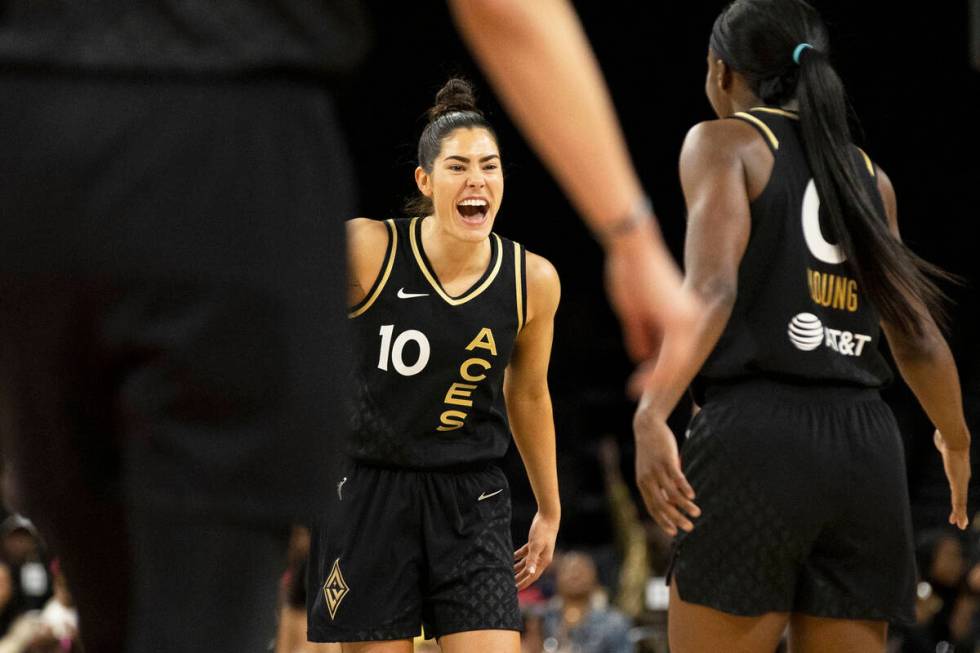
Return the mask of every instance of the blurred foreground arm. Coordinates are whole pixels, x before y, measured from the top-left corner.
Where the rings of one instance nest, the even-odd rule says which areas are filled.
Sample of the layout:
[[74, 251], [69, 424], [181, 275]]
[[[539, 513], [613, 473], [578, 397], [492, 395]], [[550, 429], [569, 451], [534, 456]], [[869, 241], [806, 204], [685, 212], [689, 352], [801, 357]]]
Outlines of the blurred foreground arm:
[[681, 273], [665, 246], [634, 169], [602, 75], [575, 12], [566, 0], [449, 0], [459, 30], [515, 120], [606, 250], [607, 294], [623, 325], [628, 352], [637, 361], [656, 355], [663, 330], [672, 327], [685, 328], [698, 303], [681, 288]]

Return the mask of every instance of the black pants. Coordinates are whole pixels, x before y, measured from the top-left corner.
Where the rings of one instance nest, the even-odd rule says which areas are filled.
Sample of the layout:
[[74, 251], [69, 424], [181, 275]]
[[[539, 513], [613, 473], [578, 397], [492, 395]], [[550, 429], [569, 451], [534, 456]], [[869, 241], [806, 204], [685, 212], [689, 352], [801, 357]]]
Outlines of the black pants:
[[[325, 472], [346, 419], [342, 390], [346, 367], [343, 219], [351, 216], [351, 180], [328, 94], [310, 82], [264, 80], [215, 82], [77, 78], [48, 75], [9, 75], [0, 79], [0, 424], [9, 502], [35, 520], [62, 564], [77, 601], [86, 650], [101, 653], [122, 650], [127, 624], [136, 624], [129, 651], [205, 651], [181, 616], [197, 607], [216, 618], [208, 627], [208, 650], [261, 650], [266, 642], [214, 637], [221, 623], [234, 624], [257, 611], [252, 602], [191, 591], [179, 606], [162, 596], [144, 595], [162, 569], [204, 579], [223, 563], [220, 544], [238, 552], [251, 532], [259, 549], [280, 541], [289, 523], [302, 520], [330, 487]], [[188, 530], [185, 550], [146, 534], [157, 513]], [[211, 557], [191, 555], [196, 531], [210, 542]], [[242, 578], [268, 590], [268, 611], [275, 599], [265, 573]], [[146, 634], [174, 628], [165, 648]]]

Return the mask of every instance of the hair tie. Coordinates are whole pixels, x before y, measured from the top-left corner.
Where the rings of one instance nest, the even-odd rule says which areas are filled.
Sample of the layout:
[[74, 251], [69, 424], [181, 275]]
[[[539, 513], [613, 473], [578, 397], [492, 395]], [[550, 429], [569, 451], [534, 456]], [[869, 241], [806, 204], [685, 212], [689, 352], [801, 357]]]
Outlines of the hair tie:
[[811, 49], [814, 47], [810, 44], [806, 43], [801, 43], [794, 49], [793, 56], [793, 60], [798, 66], [800, 63], [800, 58], [803, 51], [807, 49]]

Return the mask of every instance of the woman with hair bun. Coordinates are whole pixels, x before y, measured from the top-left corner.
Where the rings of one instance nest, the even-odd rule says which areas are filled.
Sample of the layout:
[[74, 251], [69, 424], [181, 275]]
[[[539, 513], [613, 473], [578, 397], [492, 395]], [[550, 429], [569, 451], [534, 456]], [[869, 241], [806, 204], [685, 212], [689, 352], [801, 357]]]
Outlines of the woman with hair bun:
[[[830, 61], [826, 28], [816, 11], [803, 0], [735, 0], [716, 19], [709, 43], [706, 94], [719, 119], [697, 124], [686, 137], [679, 165], [688, 210], [685, 287], [698, 294], [706, 307], [692, 330], [697, 349], [677, 354], [667, 339], [635, 417], [638, 481], [650, 514], [675, 540], [671, 565], [670, 640], [674, 653], [713, 651], [772, 652], [788, 625], [793, 653], [884, 651], [887, 622], [913, 620], [915, 572], [903, 448], [895, 419], [877, 392], [892, 376], [877, 347], [883, 330], [903, 376], [936, 428], [934, 436], [951, 488], [950, 524], [966, 528], [970, 436], [965, 422], [956, 367], [936, 320], [943, 321], [943, 295], [933, 280], [951, 276], [914, 255], [899, 239], [894, 190], [885, 172], [851, 141], [844, 88]], [[690, 382], [700, 410], [692, 419], [681, 453], [665, 420]]]
[[[439, 92], [419, 142], [415, 177], [420, 193], [413, 218], [381, 221], [360, 218], [348, 222], [351, 321], [356, 343], [355, 422], [347, 451], [353, 461], [338, 479], [313, 539], [310, 562], [308, 636], [311, 641], [342, 642], [344, 652], [408, 652], [421, 626], [447, 653], [516, 652], [520, 649], [517, 591], [533, 583], [550, 563], [560, 519], [553, 421], [547, 377], [555, 314], [561, 293], [557, 274], [551, 263], [492, 231], [503, 198], [504, 182], [496, 133], [476, 106], [470, 84], [451, 78]], [[510, 535], [510, 498], [506, 477], [494, 463], [506, 452], [512, 431], [539, 507], [525, 545], [514, 552]]]

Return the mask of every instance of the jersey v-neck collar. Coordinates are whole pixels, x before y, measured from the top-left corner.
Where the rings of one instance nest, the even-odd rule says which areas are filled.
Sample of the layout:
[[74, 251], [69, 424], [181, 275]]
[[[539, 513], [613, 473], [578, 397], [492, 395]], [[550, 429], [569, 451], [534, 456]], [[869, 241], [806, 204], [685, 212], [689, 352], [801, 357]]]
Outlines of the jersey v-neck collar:
[[421, 237], [421, 218], [415, 216], [409, 226], [409, 238], [412, 251], [422, 273], [435, 291], [449, 305], [455, 306], [463, 304], [478, 296], [490, 286], [498, 274], [502, 264], [502, 244], [497, 234], [491, 233], [490, 241], [491, 245], [491, 256], [489, 264], [483, 274], [467, 291], [455, 297], [448, 294], [442, 286], [430, 262], [425, 253]]

